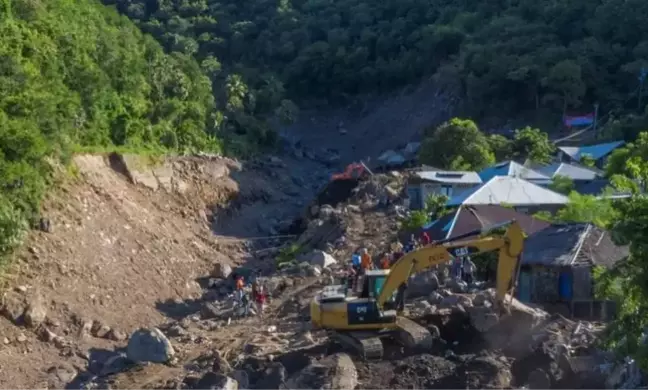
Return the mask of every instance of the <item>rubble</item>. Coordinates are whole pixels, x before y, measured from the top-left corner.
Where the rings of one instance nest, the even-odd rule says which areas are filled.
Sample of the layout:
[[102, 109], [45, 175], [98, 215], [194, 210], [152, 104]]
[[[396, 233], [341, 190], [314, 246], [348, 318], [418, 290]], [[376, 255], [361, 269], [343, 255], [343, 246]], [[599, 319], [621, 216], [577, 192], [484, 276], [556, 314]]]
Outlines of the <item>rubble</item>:
[[356, 387], [357, 383], [357, 372], [354, 364], [349, 355], [341, 353], [332, 355], [311, 364], [289, 378], [281, 388], [288, 389], [322, 388], [333, 389], [352, 389]]

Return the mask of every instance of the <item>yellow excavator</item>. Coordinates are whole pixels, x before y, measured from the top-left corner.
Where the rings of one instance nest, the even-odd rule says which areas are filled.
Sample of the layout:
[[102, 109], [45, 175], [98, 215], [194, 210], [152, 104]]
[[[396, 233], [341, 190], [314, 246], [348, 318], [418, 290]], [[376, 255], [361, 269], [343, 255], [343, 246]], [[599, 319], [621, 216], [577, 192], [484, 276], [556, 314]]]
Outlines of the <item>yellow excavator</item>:
[[[403, 316], [405, 293], [408, 280], [414, 274], [448, 262], [455, 257], [462, 257], [486, 252], [499, 251], [497, 270], [496, 296], [498, 309], [504, 310], [504, 298], [511, 287], [517, 274], [525, 236], [521, 226], [515, 221], [509, 221], [502, 224], [470, 232], [428, 245], [404, 256], [386, 270], [371, 270], [366, 272], [362, 281], [362, 291], [358, 294], [348, 291], [347, 286], [328, 286], [315, 297], [311, 303], [310, 310], [311, 321], [315, 329], [326, 329], [330, 337], [344, 346], [354, 350], [365, 359], [381, 359], [383, 355], [383, 345], [381, 339], [386, 337], [395, 338], [402, 344], [409, 348], [430, 348], [432, 341], [432, 336], [426, 328]], [[491, 234], [493, 230], [506, 227], [504, 235]], [[476, 236], [481, 238], [467, 239]]]

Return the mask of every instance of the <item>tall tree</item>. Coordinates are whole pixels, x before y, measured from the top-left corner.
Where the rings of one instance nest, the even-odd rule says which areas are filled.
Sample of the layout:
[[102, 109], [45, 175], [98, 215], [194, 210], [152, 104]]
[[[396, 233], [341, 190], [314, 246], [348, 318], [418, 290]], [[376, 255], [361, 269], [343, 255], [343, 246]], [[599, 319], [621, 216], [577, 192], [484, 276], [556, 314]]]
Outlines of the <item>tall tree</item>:
[[420, 159], [422, 163], [447, 169], [466, 170], [480, 170], [494, 163], [496, 158], [491, 151], [488, 139], [478, 128], [474, 122], [467, 119], [454, 118], [432, 130], [428, 130], [428, 135], [423, 141], [420, 150]]

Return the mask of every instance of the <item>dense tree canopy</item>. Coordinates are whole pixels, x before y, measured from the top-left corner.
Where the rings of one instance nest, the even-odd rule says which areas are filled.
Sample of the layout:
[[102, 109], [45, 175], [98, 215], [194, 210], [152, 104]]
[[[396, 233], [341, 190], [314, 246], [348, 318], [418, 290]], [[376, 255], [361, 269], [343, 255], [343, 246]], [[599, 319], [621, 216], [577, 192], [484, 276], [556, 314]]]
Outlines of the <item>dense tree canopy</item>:
[[513, 139], [498, 135], [485, 136], [473, 121], [465, 119], [454, 118], [438, 127], [428, 128], [425, 132], [419, 155], [420, 162], [440, 168], [454, 170], [473, 170], [478, 171], [487, 167], [498, 161], [510, 160], [529, 161], [542, 164], [550, 161], [555, 148], [552, 142], [548, 138], [547, 134], [537, 129], [526, 127], [520, 130], [516, 130]]
[[278, 105], [287, 90], [290, 96], [345, 96], [367, 91], [386, 90], [436, 73], [441, 81], [457, 86], [475, 115], [495, 112], [506, 115], [533, 110], [549, 110], [558, 115], [565, 109], [591, 109], [594, 102], [599, 102], [606, 111], [620, 106], [636, 91], [638, 70], [648, 58], [648, 5], [640, 0], [588, 0], [538, 2], [533, 0], [481, 2], [462, 0], [388, 0], [377, 2], [362, 0], [323, 1], [319, 0], [240, 1], [230, 0], [103, 0], [108, 4], [113, 4], [161, 42], [166, 49], [196, 56], [219, 85], [231, 73], [240, 74], [256, 101], [255, 112], [267, 111]]
[[214, 102], [210, 83], [194, 60], [181, 53], [165, 54], [158, 42], [142, 33], [125, 17], [93, 1], [49, 0], [0, 0], [0, 253], [15, 245], [25, 218], [37, 214], [40, 199], [45, 189], [48, 167], [46, 157], [64, 157], [76, 147], [108, 148], [121, 147], [141, 149], [164, 148], [179, 150], [218, 150], [220, 146], [213, 134]]

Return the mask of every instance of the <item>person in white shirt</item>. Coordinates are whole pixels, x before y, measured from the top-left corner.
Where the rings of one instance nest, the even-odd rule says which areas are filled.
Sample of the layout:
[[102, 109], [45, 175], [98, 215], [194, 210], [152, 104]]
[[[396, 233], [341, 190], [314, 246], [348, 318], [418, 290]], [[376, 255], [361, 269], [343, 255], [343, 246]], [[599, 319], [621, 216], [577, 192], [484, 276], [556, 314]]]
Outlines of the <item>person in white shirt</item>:
[[463, 272], [464, 270], [464, 279], [467, 284], [472, 284], [474, 280], [473, 276], [476, 271], [476, 265], [472, 261], [470, 257], [466, 257], [464, 263]]

